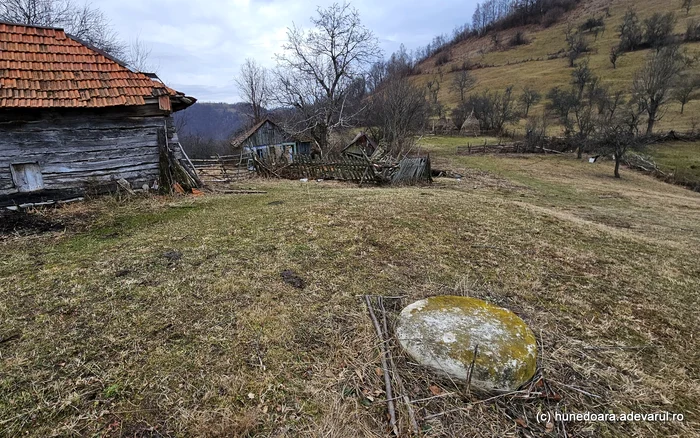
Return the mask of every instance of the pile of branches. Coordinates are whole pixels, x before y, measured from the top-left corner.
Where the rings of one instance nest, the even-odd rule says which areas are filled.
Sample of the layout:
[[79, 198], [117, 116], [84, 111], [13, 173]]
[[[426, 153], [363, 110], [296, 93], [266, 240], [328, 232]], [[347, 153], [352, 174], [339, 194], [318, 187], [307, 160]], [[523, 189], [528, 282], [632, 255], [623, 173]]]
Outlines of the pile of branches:
[[624, 164], [630, 168], [643, 171], [659, 177], [666, 178], [671, 176], [665, 172], [661, 170], [651, 157], [639, 154], [634, 153], [630, 153], [625, 155], [624, 160]]

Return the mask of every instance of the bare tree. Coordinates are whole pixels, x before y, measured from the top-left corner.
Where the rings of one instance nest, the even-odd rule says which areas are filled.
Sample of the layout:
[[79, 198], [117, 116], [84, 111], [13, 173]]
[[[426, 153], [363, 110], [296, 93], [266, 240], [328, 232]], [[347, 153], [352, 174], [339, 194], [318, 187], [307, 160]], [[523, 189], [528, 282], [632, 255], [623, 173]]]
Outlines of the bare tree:
[[415, 136], [423, 130], [427, 122], [430, 110], [430, 105], [426, 99], [424, 90], [413, 86], [407, 78], [393, 77], [384, 83], [380, 89], [370, 99], [369, 116], [366, 120], [373, 137], [386, 147], [387, 151], [395, 155], [407, 152], [415, 144]]
[[239, 75], [235, 80], [235, 82], [241, 95], [250, 106], [252, 114], [251, 115], [253, 124], [257, 123], [263, 120], [265, 109], [270, 99], [270, 92], [267, 69], [257, 64], [255, 60], [247, 58], [241, 67]]
[[613, 69], [616, 69], [616, 65], [619, 59], [624, 55], [624, 51], [622, 51], [619, 45], [617, 46], [613, 46], [610, 51], [609, 58], [610, 61], [613, 67]]
[[542, 98], [541, 94], [528, 85], [523, 90], [523, 92], [520, 97], [520, 101], [524, 108], [524, 117], [527, 118], [529, 113], [530, 108], [540, 102], [541, 98]]
[[693, 94], [700, 86], [700, 78], [695, 75], [682, 75], [679, 79], [672, 93], [672, 97], [681, 104], [681, 109], [680, 113], [683, 114], [685, 105], [691, 100]]
[[314, 26], [309, 32], [295, 26], [287, 30], [287, 42], [283, 45], [284, 52], [278, 55], [275, 76], [274, 101], [282, 106], [296, 108], [300, 114], [296, 131], [310, 135], [322, 151], [327, 149], [331, 133], [337, 128], [350, 125], [357, 114], [348, 110], [349, 93], [358, 78], [362, 77], [371, 64], [380, 59], [381, 55], [377, 39], [371, 31], [362, 25], [358, 11], [347, 4], [340, 5], [336, 3], [325, 9], [317, 8], [318, 16], [311, 19]]
[[681, 7], [686, 10], [686, 15], [689, 15], [689, 13], [693, 6], [694, 2], [694, 0], [682, 0], [681, 4], [682, 6]]
[[82, 6], [77, 5], [71, 0], [3, 0], [0, 4], [0, 20], [22, 24], [58, 27], [62, 28], [71, 35], [101, 50], [114, 57], [121, 58], [126, 54], [126, 45], [118, 38], [109, 21], [100, 10], [92, 7], [87, 3]]
[[612, 153], [615, 161], [614, 174], [614, 178], [620, 178], [620, 166], [629, 150], [642, 146], [643, 141], [637, 134], [639, 121], [639, 117], [641, 113], [635, 105], [632, 104], [625, 107], [624, 110], [611, 117], [601, 118], [594, 139], [597, 151], [604, 153]]
[[428, 93], [429, 102], [431, 106], [431, 111], [432, 115], [436, 115], [440, 118], [442, 118], [444, 110], [443, 106], [439, 100], [439, 92], [441, 88], [442, 74], [440, 73], [427, 81], [426, 85]]
[[655, 123], [663, 117], [665, 107], [671, 97], [671, 91], [676, 81], [680, 75], [689, 64], [689, 60], [678, 46], [669, 46], [651, 53], [644, 64], [636, 73], [633, 84], [634, 95], [639, 105], [647, 113], [647, 135], [652, 134]]
[[138, 36], [133, 39], [129, 45], [128, 50], [125, 56], [125, 60], [128, 65], [134, 69], [140, 72], [157, 73], [158, 67], [150, 62], [151, 52], [151, 48]]
[[567, 45], [569, 64], [570, 68], [575, 66], [575, 61], [584, 53], [588, 52], [590, 49], [588, 42], [583, 32], [576, 28], [569, 26], [565, 32], [565, 38]]
[[622, 51], [632, 51], [637, 49], [643, 42], [643, 31], [636, 12], [630, 8], [624, 15], [622, 23], [619, 25], [618, 29], [620, 36], [620, 42], [619, 46]]
[[579, 100], [581, 99], [586, 87], [590, 85], [593, 81], [597, 81], [597, 79], [589, 67], [589, 63], [588, 60], [584, 60], [584, 61], [577, 65], [572, 73], [572, 84], [578, 92]]
[[547, 107], [555, 112], [565, 129], [567, 137], [574, 137], [577, 151], [577, 158], [581, 158], [583, 153], [590, 145], [590, 137], [595, 131], [598, 120], [602, 115], [607, 114], [605, 105], [612, 100], [607, 90], [599, 85], [599, 79], [590, 71], [587, 61], [579, 64], [572, 73], [572, 81], [570, 90], [562, 90], [558, 87], [551, 90], [548, 94], [549, 102]]
[[537, 116], [529, 117], [527, 121], [526, 130], [526, 142], [529, 147], [533, 149], [539, 147], [543, 147], [546, 139], [549, 126], [549, 114], [544, 110], [539, 117]]
[[75, 7], [71, 1], [63, 0], [49, 1], [51, 0], [4, 0], [0, 5], [0, 18], [4, 21], [31, 25], [44, 26], [62, 26], [70, 22], [75, 11]]
[[568, 90], [564, 90], [559, 87], [555, 87], [549, 91], [547, 95], [548, 101], [546, 105], [547, 110], [553, 112], [558, 118], [560, 123], [564, 126], [566, 135], [570, 136], [573, 130], [573, 125], [570, 116], [572, 109], [576, 104], [577, 98], [577, 93], [574, 89]]
[[466, 93], [473, 89], [475, 87], [477, 80], [469, 71], [463, 70], [458, 72], [457, 72], [452, 81], [451, 85], [451, 89], [459, 94], [460, 98], [460, 103], [464, 103], [466, 99]]
[[513, 93], [513, 86], [508, 86], [504, 92], [494, 92], [492, 93], [487, 90], [478, 95], [471, 95], [468, 101], [468, 106], [472, 108], [475, 116], [479, 121], [481, 131], [492, 131], [498, 134], [502, 134], [506, 124], [514, 122], [518, 120], [517, 102]]
[[646, 44], [653, 48], [658, 49], [671, 43], [674, 38], [673, 31], [676, 25], [677, 21], [673, 12], [670, 12], [665, 14], [657, 13], [644, 20], [644, 36]]

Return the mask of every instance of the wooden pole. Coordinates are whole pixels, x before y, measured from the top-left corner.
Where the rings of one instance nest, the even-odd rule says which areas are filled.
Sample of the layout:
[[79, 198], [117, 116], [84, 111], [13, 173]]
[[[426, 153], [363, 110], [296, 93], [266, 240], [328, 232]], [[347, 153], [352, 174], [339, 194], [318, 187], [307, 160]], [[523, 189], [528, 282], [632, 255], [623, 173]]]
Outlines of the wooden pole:
[[391, 379], [388, 370], [387, 360], [388, 354], [384, 338], [382, 329], [378, 321], [372, 306], [371, 300], [369, 296], [365, 296], [365, 301], [371, 318], [380, 341], [381, 360], [385, 383], [385, 389], [390, 419], [390, 424], [395, 435], [399, 437], [399, 432], [396, 423], [396, 417], [393, 393], [391, 383]]

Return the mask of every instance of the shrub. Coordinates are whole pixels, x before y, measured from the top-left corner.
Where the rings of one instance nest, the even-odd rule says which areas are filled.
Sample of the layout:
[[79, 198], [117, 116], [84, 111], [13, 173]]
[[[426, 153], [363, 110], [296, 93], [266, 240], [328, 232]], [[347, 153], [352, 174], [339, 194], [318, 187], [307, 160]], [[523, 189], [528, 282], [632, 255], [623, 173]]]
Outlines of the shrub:
[[604, 19], [602, 18], [590, 17], [579, 27], [582, 32], [590, 31], [596, 28], [603, 27], [604, 25]]
[[667, 45], [673, 41], [673, 30], [676, 23], [676, 19], [673, 11], [665, 14], [657, 13], [644, 20], [645, 34], [645, 42], [648, 46], [656, 48]]
[[446, 64], [450, 62], [451, 58], [449, 53], [445, 51], [443, 51], [438, 54], [435, 61], [435, 66], [438, 67]]
[[525, 37], [525, 35], [523, 31], [517, 31], [515, 35], [509, 40], [509, 45], [510, 47], [514, 47], [528, 44], [529, 40]]
[[686, 33], [684, 38], [686, 42], [695, 42], [700, 41], [700, 24], [694, 20], [690, 20], [687, 25]]
[[628, 10], [623, 18], [622, 24], [618, 28], [620, 35], [620, 49], [623, 51], [632, 51], [637, 49], [643, 42], [643, 32], [637, 15], [634, 10]]
[[545, 13], [542, 19], [542, 25], [546, 28], [550, 27], [560, 21], [566, 11], [560, 7], [554, 7]]

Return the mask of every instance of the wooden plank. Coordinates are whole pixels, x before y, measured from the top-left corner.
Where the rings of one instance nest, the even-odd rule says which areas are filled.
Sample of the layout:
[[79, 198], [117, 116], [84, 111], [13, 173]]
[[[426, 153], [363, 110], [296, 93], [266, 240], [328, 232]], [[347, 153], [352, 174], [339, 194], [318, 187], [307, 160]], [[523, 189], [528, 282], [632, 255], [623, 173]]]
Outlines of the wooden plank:
[[130, 156], [125, 158], [117, 159], [111, 159], [99, 161], [81, 161], [50, 163], [46, 163], [41, 166], [43, 173], [64, 173], [94, 171], [108, 171], [128, 167], [157, 166], [158, 162], [158, 153], [152, 153], [148, 155], [134, 157]]
[[10, 164], [24, 161], [31, 162], [35, 161], [41, 164], [101, 161], [130, 157], [136, 159], [140, 157], [158, 155], [157, 147], [149, 146], [147, 147], [142, 147], [122, 149], [110, 149], [95, 151], [84, 151], [79, 152], [71, 151], [56, 150], [44, 153], [31, 150], [22, 151], [16, 155], [10, 156], [4, 155], [0, 157], [0, 168], [6, 167]]

